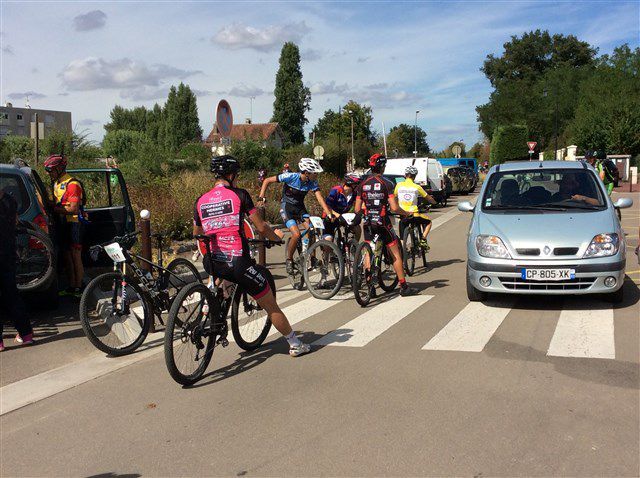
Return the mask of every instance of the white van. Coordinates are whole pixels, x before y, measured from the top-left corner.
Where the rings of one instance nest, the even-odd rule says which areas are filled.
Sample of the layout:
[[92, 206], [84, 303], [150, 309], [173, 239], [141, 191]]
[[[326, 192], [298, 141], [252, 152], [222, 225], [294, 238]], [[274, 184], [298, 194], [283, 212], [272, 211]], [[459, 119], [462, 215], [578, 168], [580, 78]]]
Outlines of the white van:
[[412, 165], [416, 167], [418, 171], [415, 182], [423, 187], [428, 192], [433, 195], [436, 200], [440, 201], [444, 199], [445, 189], [444, 171], [441, 164], [434, 158], [395, 158], [386, 160], [387, 162], [384, 175], [404, 176], [406, 167]]

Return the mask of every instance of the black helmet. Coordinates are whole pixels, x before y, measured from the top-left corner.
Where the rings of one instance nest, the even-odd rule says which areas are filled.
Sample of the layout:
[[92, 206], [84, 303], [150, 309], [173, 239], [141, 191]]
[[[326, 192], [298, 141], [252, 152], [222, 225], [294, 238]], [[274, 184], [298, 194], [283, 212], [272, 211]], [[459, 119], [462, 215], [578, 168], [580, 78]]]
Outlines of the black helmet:
[[603, 160], [607, 159], [607, 155], [605, 150], [603, 149], [598, 149], [594, 154], [597, 160]]
[[595, 158], [595, 152], [592, 150], [587, 150], [584, 155], [585, 159], [588, 159]]
[[221, 156], [215, 156], [211, 159], [210, 166], [210, 171], [217, 176], [224, 176], [230, 174], [237, 174], [240, 170], [240, 164], [237, 159], [230, 155], [223, 155]]

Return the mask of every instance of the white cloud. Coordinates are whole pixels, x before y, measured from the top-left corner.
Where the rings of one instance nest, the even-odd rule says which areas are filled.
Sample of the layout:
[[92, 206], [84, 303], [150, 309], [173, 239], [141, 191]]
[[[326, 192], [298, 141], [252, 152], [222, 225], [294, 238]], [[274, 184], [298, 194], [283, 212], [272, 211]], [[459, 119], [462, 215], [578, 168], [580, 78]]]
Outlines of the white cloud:
[[191, 90], [195, 95], [199, 97], [210, 96], [212, 95], [212, 92], [207, 90], [203, 90], [191, 88]]
[[106, 60], [102, 58], [90, 57], [84, 59], [74, 60], [65, 67], [60, 75], [64, 86], [69, 90], [84, 91], [104, 89], [128, 89], [152, 86], [158, 87], [162, 81], [173, 78], [183, 79], [201, 72], [199, 71], [188, 71], [162, 64], [147, 66], [145, 63], [127, 58], [112, 60]]
[[11, 55], [14, 55], [14, 51], [12, 46], [7, 44], [8, 45], [3, 45], [1, 49], [3, 53]]
[[234, 50], [241, 49], [252, 49], [264, 52], [272, 51], [280, 48], [283, 43], [289, 41], [299, 43], [308, 31], [308, 28], [304, 22], [273, 25], [261, 29], [253, 27], [240, 23], [234, 23], [221, 29], [210, 39], [215, 43], [225, 48]]
[[335, 81], [324, 83], [326, 82], [319, 82], [315, 83], [310, 86], [310, 92], [314, 95], [342, 94], [346, 93], [349, 89], [348, 84], [337, 85]]
[[232, 88], [228, 91], [222, 91], [218, 94], [225, 94], [231, 96], [247, 98], [252, 97], [260, 96], [266, 93], [263, 89], [253, 86], [247, 86], [243, 84]]
[[395, 91], [386, 91], [382, 89], [361, 89], [350, 93], [350, 99], [372, 106], [373, 108], [384, 109], [396, 108], [406, 106], [420, 106], [420, 103], [423, 99], [421, 95], [403, 90]]
[[26, 99], [26, 97], [29, 97], [29, 99], [41, 99], [46, 97], [46, 95], [44, 94], [33, 91], [26, 91], [24, 92], [19, 92], [11, 93], [7, 95], [8, 98], [14, 100]]
[[74, 17], [73, 21], [75, 30], [78, 31], [89, 31], [97, 29], [104, 27], [106, 23], [107, 15], [103, 11], [99, 10], [94, 10], [85, 14]]
[[169, 91], [169, 87], [163, 88], [156, 88], [144, 86], [137, 87], [128, 89], [121, 90], [120, 97], [124, 99], [128, 99], [134, 101], [148, 101], [166, 98]]

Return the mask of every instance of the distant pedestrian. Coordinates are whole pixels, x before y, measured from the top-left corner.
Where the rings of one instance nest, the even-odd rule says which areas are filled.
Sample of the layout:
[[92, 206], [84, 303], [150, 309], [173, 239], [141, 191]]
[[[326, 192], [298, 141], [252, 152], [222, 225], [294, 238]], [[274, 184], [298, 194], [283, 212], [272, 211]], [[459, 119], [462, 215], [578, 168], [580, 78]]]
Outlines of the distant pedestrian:
[[54, 211], [60, 216], [60, 238], [59, 243], [63, 253], [69, 279], [69, 287], [60, 295], [68, 295], [80, 298], [82, 290], [84, 271], [81, 254], [83, 248], [85, 215], [84, 210], [85, 192], [80, 181], [68, 174], [66, 170], [67, 160], [63, 155], [50, 155], [44, 163], [45, 169], [54, 183], [54, 190], [55, 202]]
[[[0, 307], [5, 309], [18, 332], [14, 340], [17, 344], [29, 345], [34, 343], [32, 326], [26, 316], [24, 303], [18, 292], [16, 284], [16, 238], [17, 204], [13, 197], [5, 193], [4, 188], [0, 187]], [[3, 329], [2, 321], [0, 321], [0, 352], [5, 348], [2, 335]]]

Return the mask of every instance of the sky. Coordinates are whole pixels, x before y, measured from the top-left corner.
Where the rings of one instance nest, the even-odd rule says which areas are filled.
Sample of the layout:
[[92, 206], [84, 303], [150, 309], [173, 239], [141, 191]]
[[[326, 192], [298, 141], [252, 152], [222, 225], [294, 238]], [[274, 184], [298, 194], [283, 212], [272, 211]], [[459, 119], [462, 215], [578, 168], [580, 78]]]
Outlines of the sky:
[[196, 92], [201, 125], [206, 135], [212, 129], [215, 107], [221, 98], [229, 100], [237, 123], [251, 116], [254, 122], [269, 122], [272, 113], [274, 82], [282, 43], [293, 40], [301, 48], [303, 81], [312, 90], [311, 111], [307, 113], [309, 130], [326, 109], [336, 109], [351, 99], [372, 106], [375, 130], [380, 132], [400, 123], [413, 124], [418, 109], [418, 125], [426, 130], [432, 149], [440, 150], [461, 139], [469, 146], [481, 139], [474, 107], [487, 102], [492, 87], [479, 69], [488, 54], [500, 55], [511, 36], [538, 29], [564, 34], [572, 34], [598, 48], [601, 55], [624, 43], [639, 46], [640, 1], [446, 1], [308, 2], [286, 1], [217, 2], [209, 1], [158, 2], [0, 1], [0, 101], [23, 107], [27, 95], [33, 108], [71, 111], [75, 131], [88, 131], [90, 140], [101, 141], [111, 108], [116, 104], [129, 107], [165, 102], [169, 87], [183, 81]]

